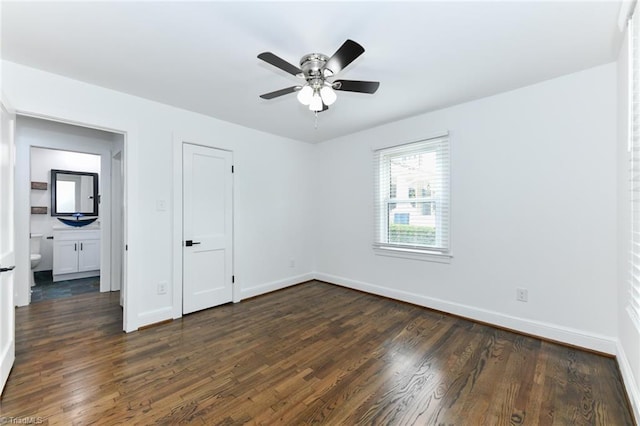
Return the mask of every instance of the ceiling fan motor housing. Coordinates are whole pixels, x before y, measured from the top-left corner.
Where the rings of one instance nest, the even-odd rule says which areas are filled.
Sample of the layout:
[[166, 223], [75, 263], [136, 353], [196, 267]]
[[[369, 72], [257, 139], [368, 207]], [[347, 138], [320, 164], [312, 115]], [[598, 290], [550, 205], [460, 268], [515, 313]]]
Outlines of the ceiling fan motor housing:
[[323, 54], [317, 53], [311, 53], [302, 57], [300, 61], [300, 67], [303, 72], [303, 77], [307, 80], [308, 84], [314, 88], [322, 87], [326, 76], [323, 73], [323, 68], [329, 59], [329, 57]]

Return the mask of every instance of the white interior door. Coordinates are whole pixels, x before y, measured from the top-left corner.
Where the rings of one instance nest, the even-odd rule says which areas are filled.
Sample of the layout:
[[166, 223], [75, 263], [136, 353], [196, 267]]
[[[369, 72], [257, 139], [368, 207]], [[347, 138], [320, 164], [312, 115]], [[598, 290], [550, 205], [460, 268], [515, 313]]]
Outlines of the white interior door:
[[232, 301], [232, 220], [233, 216], [232, 207], [233, 182], [232, 169], [232, 152], [225, 151], [184, 143], [183, 148], [183, 314], [208, 308]]
[[1, 117], [0, 166], [0, 310], [0, 395], [4, 388], [15, 359], [15, 313], [14, 290], [14, 275], [13, 268], [15, 264], [14, 237], [14, 220], [13, 213], [14, 195], [13, 191], [14, 177], [14, 136], [15, 115], [9, 112], [4, 104], [0, 102]]

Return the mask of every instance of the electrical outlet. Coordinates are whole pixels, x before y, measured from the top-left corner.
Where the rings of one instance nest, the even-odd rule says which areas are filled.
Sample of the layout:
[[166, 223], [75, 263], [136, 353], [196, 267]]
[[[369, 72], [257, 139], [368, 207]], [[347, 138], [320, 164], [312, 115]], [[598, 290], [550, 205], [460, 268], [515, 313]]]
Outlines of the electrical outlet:
[[290, 259], [289, 263], [289, 267], [291, 268], [295, 268], [295, 259]]
[[158, 282], [157, 292], [159, 295], [166, 294], [167, 290], [167, 287], [168, 283], [166, 282], [160, 282], [159, 284]]
[[516, 299], [517, 301], [526, 302], [528, 301], [528, 290], [524, 288], [517, 288], [516, 293]]

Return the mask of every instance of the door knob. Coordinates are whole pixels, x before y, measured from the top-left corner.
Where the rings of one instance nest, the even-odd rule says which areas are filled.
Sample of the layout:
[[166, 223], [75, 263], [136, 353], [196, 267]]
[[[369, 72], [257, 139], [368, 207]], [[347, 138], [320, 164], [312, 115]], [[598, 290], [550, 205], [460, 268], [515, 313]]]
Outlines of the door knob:
[[188, 247], [192, 247], [190, 246], [201, 244], [201, 242], [195, 242], [192, 240], [186, 240], [185, 242], [185, 246]]
[[16, 266], [11, 266], [9, 267], [0, 267], [0, 273], [5, 272], [12, 271], [15, 267]]

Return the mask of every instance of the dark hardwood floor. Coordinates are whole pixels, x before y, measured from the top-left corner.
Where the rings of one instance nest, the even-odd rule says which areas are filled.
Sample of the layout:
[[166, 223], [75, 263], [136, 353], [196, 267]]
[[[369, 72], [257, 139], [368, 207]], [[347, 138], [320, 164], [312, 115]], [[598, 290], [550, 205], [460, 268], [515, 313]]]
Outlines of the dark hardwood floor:
[[121, 331], [122, 318], [117, 293], [89, 294], [34, 304], [16, 311], [17, 360], [0, 402], [0, 418], [41, 418], [45, 424], [277, 424], [474, 425], [524, 424], [535, 425], [633, 425], [615, 360], [468, 321], [415, 306], [322, 283], [311, 282], [235, 304], [231, 304], [189, 315], [170, 323], [127, 334]]

